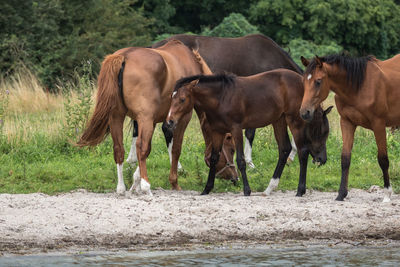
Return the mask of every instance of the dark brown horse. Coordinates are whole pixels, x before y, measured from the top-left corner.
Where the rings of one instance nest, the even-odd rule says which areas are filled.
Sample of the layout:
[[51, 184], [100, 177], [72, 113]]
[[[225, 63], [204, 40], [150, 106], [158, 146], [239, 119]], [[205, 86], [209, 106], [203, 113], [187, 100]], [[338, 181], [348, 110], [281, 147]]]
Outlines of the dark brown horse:
[[[126, 190], [122, 175], [124, 155], [123, 138], [123, 125], [126, 114], [138, 123], [138, 137], [135, 145], [139, 162], [139, 167], [135, 173], [133, 189], [138, 192], [151, 194], [146, 165], [146, 160], [151, 150], [151, 140], [156, 123], [165, 121], [171, 102], [171, 94], [177, 80], [185, 76], [207, 73], [211, 73], [205, 62], [197, 55], [179, 41], [174, 40], [157, 49], [143, 48], [127, 48], [119, 50], [104, 59], [98, 79], [98, 86], [97, 101], [94, 112], [83, 135], [78, 143], [79, 146], [94, 146], [101, 142], [107, 134], [111, 133], [114, 145], [114, 158], [117, 165], [118, 179], [117, 192], [121, 194]], [[183, 134], [192, 114], [188, 114], [182, 119], [182, 123], [175, 131], [175, 141], [172, 148], [172, 161], [169, 179], [173, 189], [180, 189], [177, 180], [177, 165], [181, 149]]]
[[331, 55], [322, 58], [316, 57], [310, 62], [302, 57], [302, 63], [308, 67], [304, 76], [304, 84], [305, 92], [300, 111], [303, 119], [308, 121], [313, 118], [315, 108], [328, 97], [330, 89], [335, 93], [335, 101], [340, 117], [343, 145], [341, 159], [342, 173], [339, 193], [336, 199], [342, 201], [348, 195], [348, 177], [355, 129], [358, 125], [373, 131], [378, 149], [378, 161], [383, 173], [385, 194], [383, 202], [389, 202], [392, 192], [388, 175], [389, 162], [387, 154], [386, 127], [400, 125], [400, 54], [383, 62], [371, 56], [354, 58], [343, 55]]
[[[167, 41], [175, 39], [180, 41], [190, 48], [199, 52], [213, 73], [219, 73], [226, 71], [241, 76], [247, 76], [279, 68], [289, 69], [301, 74], [304, 72], [301, 69], [282, 48], [271, 39], [263, 35], [259, 34], [249, 35], [237, 38], [228, 38], [201, 36], [196, 35], [178, 34], [156, 43], [151, 47], [156, 48], [164, 45]], [[246, 129], [245, 134], [246, 138], [245, 153], [245, 160], [250, 167], [254, 167], [251, 156], [252, 152], [252, 144], [254, 139], [255, 129]], [[289, 157], [290, 160], [293, 160], [296, 153], [296, 149], [293, 143], [293, 150]], [[167, 136], [167, 146], [169, 145], [168, 138]], [[162, 126], [165, 130], [165, 125]]]
[[251, 193], [246, 174], [246, 166], [243, 156], [243, 141], [242, 128], [258, 128], [272, 124], [279, 151], [279, 159], [270, 183], [264, 194], [269, 195], [277, 186], [288, 156], [291, 150], [291, 146], [286, 126], [290, 128], [299, 151], [300, 168], [300, 177], [297, 196], [302, 196], [305, 192], [307, 161], [309, 153], [313, 156], [314, 160], [322, 164], [326, 163], [326, 141], [329, 131], [329, 124], [326, 116], [331, 107], [324, 111], [319, 106], [318, 114], [312, 122], [307, 124], [300, 118], [299, 110], [303, 93], [302, 76], [295, 72], [283, 69], [279, 69], [247, 77], [238, 77], [226, 74], [209, 76], [200, 75], [184, 78], [178, 81], [173, 92], [171, 107], [167, 119], [168, 126], [172, 128], [180, 125], [181, 119], [191, 112], [195, 105], [204, 111], [210, 125], [212, 141], [212, 153], [210, 161], [210, 169], [207, 184], [202, 194], [207, 194], [213, 189], [216, 170], [215, 166], [219, 158], [225, 133], [232, 133], [236, 145], [237, 155], [237, 164], [242, 176], [244, 187], [244, 193], [247, 197]]

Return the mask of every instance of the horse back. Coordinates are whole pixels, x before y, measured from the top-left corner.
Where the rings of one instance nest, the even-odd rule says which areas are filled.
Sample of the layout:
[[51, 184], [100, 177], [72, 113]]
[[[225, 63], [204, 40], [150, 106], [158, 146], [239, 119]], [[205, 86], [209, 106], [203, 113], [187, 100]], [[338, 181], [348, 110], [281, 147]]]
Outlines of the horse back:
[[[234, 103], [235, 109], [238, 113], [247, 114], [246, 124], [258, 127], [266, 122], [271, 123], [285, 114], [295, 116], [299, 118], [298, 114], [301, 104], [303, 92], [302, 76], [296, 72], [285, 69], [278, 69], [244, 77], [236, 77], [235, 88], [233, 91], [233, 99], [229, 102]], [[258, 120], [260, 124], [255, 123]]]
[[[301, 69], [282, 48], [271, 39], [261, 34], [254, 34], [236, 38], [226, 38], [179, 34], [171, 37], [166, 40], [176, 39], [182, 42], [191, 49], [198, 50], [210, 68], [215, 73], [225, 71], [231, 72], [240, 76], [247, 76], [279, 68], [286, 68], [297, 72], [302, 73]], [[153, 45], [153, 47], [158, 47], [165, 43], [166, 39]]]

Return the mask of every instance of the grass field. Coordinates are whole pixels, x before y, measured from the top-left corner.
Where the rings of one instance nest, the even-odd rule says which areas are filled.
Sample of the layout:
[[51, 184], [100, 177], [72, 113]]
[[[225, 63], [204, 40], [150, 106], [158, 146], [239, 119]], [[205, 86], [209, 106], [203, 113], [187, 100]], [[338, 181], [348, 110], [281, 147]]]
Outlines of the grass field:
[[[94, 87], [89, 83], [82, 82], [75, 86], [82, 88], [69, 94], [56, 95], [45, 93], [33, 75], [28, 72], [7, 80], [1, 80], [0, 88], [0, 193], [22, 193], [41, 192], [51, 194], [82, 188], [95, 192], [111, 192], [115, 190], [117, 178], [110, 136], [98, 147], [79, 149], [70, 144], [80, 134], [81, 128], [71, 125], [72, 118], [84, 120], [85, 109], [95, 101], [92, 95], [91, 103], [84, 97], [85, 92], [93, 95]], [[383, 185], [382, 174], [376, 158], [376, 147], [373, 132], [358, 127], [356, 134], [351, 163], [349, 181], [349, 187], [367, 189], [372, 185]], [[203, 159], [204, 143], [200, 132], [198, 119], [194, 115], [186, 132], [180, 161], [184, 169], [179, 178], [179, 183], [184, 190], [202, 190], [206, 182], [208, 171]], [[339, 188], [341, 168], [340, 157], [342, 144], [338, 113], [335, 108], [329, 115], [331, 130], [327, 145], [328, 151], [328, 161], [324, 166], [318, 167], [309, 162], [307, 182], [307, 189], [335, 191]], [[250, 185], [253, 191], [263, 191], [268, 184], [276, 164], [278, 155], [277, 146], [273, 136], [272, 126], [257, 130], [253, 148], [253, 159], [257, 169], [247, 169]], [[147, 165], [152, 188], [170, 188], [168, 178], [170, 165], [167, 150], [160, 125], [158, 125], [153, 138], [152, 149]], [[391, 134], [388, 130], [388, 145], [391, 181], [395, 192], [400, 192], [400, 133]], [[279, 187], [282, 190], [293, 190], [297, 188], [299, 169], [298, 158], [295, 162], [285, 167]], [[233, 186], [230, 182], [217, 179], [214, 192], [234, 191], [238, 193], [243, 185]], [[131, 137], [128, 118], [126, 120], [124, 142], [127, 156], [130, 147]], [[130, 187], [134, 169], [125, 163], [124, 168], [125, 184]], [[325, 103], [325, 107], [334, 102], [332, 94]], [[71, 127], [76, 131], [71, 133]]]

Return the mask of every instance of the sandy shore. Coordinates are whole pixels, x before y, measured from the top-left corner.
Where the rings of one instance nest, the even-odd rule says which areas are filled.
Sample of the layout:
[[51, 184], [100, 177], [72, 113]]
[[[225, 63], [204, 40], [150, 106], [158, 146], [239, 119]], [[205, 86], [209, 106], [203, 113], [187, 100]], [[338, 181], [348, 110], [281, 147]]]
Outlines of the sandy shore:
[[251, 197], [245, 197], [241, 194], [226, 193], [200, 196], [198, 192], [187, 191], [177, 192], [161, 190], [153, 190], [154, 197], [140, 196], [122, 197], [112, 193], [108, 194], [87, 193], [83, 190], [52, 196], [41, 194], [0, 194], [0, 253], [11, 253], [68, 249], [72, 247], [83, 248], [112, 248], [142, 249], [148, 247], [168, 247], [198, 244], [219, 244], [228, 242], [253, 242], [263, 244], [281, 242], [313, 241], [326, 242], [338, 241], [362, 244], [376, 240], [383, 242], [395, 242], [400, 239], [400, 196], [394, 195], [390, 203], [382, 203], [383, 193], [381, 189], [371, 191], [351, 190], [345, 202], [334, 201], [336, 193], [310, 191], [302, 198], [295, 197], [295, 192], [275, 192], [270, 196], [264, 197], [259, 193], [253, 193]]

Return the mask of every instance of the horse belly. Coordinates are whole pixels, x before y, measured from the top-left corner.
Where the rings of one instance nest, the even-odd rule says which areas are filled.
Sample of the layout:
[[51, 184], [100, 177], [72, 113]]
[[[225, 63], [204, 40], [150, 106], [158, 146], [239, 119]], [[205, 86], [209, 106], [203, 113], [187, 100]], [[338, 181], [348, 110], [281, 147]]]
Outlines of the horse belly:
[[283, 114], [280, 112], [275, 112], [271, 109], [270, 111], [263, 112], [259, 112], [255, 113], [250, 116], [249, 116], [243, 121], [242, 126], [243, 129], [248, 128], [260, 128], [269, 125], [278, 119]]

